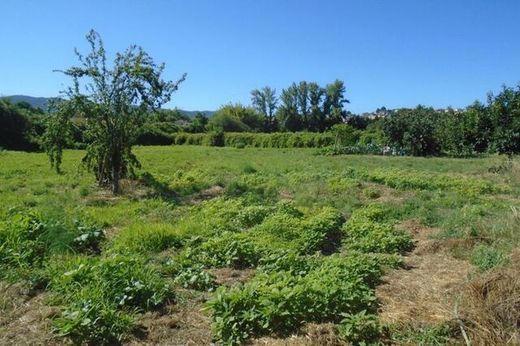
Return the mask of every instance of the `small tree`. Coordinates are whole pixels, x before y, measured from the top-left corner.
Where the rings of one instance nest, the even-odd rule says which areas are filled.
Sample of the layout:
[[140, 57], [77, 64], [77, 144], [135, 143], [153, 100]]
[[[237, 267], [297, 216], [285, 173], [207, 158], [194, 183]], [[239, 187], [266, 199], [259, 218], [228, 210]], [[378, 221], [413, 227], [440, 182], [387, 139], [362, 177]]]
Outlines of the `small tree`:
[[173, 92], [177, 90], [179, 85], [185, 79], [186, 73], [177, 81], [164, 81], [161, 77], [165, 64], [156, 65], [151, 57], [140, 47], [133, 45], [122, 53], [117, 53], [111, 67], [107, 65], [106, 52], [99, 34], [92, 29], [86, 37], [91, 49], [90, 53], [85, 56], [76, 51], [80, 64], [61, 72], [73, 79], [73, 85], [64, 91], [67, 100], [72, 106], [74, 113], [70, 112], [69, 116], [76, 114], [86, 119], [86, 130], [87, 152], [83, 160], [86, 167], [94, 172], [99, 185], [111, 185], [113, 193], [118, 193], [120, 179], [133, 173], [133, 169], [139, 166], [139, 162], [132, 152], [132, 148], [147, 115], [169, 101]]

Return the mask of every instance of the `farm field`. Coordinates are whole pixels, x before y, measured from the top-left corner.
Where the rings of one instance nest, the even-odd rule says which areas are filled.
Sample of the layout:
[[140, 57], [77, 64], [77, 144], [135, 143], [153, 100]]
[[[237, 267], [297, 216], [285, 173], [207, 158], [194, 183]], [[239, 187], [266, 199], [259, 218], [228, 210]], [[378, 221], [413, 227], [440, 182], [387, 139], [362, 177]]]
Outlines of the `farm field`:
[[464, 344], [466, 339], [481, 344], [519, 343], [520, 272], [520, 162], [499, 156], [470, 159], [395, 157], [352, 155], [322, 156], [315, 150], [185, 146], [135, 147], [135, 152], [142, 165], [134, 180], [123, 180], [121, 195], [116, 196], [96, 186], [95, 177], [77, 166], [85, 152], [66, 149], [60, 176], [50, 168], [46, 154], [0, 151], [0, 344], [57, 344], [201, 345], [210, 343], [271, 345], [416, 344], [431, 345]]

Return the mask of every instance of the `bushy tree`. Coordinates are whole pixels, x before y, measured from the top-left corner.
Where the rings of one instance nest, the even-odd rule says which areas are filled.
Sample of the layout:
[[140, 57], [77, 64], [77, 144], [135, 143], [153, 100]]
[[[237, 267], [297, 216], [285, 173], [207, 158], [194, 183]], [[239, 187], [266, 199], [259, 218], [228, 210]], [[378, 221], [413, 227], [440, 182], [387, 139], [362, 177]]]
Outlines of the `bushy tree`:
[[495, 96], [489, 95], [488, 99], [490, 116], [493, 122], [494, 128], [494, 148], [500, 153], [510, 155], [520, 153], [520, 84], [515, 88], [504, 86], [499, 94]]
[[211, 129], [219, 128], [227, 132], [235, 132], [258, 131], [262, 130], [263, 126], [263, 117], [253, 108], [244, 106], [239, 103], [235, 104], [228, 104], [221, 107], [209, 121], [208, 127]]
[[177, 81], [164, 81], [161, 76], [165, 66], [156, 64], [151, 57], [140, 47], [133, 45], [121, 53], [117, 53], [112, 64], [108, 66], [106, 52], [99, 34], [92, 29], [86, 37], [90, 47], [90, 53], [83, 55], [75, 50], [80, 64], [61, 72], [72, 78], [73, 84], [64, 93], [73, 110], [85, 119], [87, 148], [83, 163], [94, 172], [99, 185], [110, 185], [114, 194], [119, 192], [119, 182], [121, 178], [130, 175], [139, 162], [131, 150], [147, 115], [169, 101], [173, 92], [177, 90], [179, 85], [186, 78], [185, 74]]
[[414, 109], [399, 109], [386, 118], [383, 124], [383, 130], [388, 144], [403, 149], [408, 153], [412, 155], [419, 156], [438, 155], [440, 152], [440, 145], [439, 140], [436, 134], [437, 114], [433, 108], [428, 108], [423, 106], [419, 106]]
[[0, 147], [12, 150], [24, 150], [28, 151], [37, 150], [38, 146], [35, 139], [36, 135], [35, 130], [41, 114], [41, 111], [33, 108], [25, 102], [20, 102], [16, 104], [12, 104], [8, 99], [0, 99]]

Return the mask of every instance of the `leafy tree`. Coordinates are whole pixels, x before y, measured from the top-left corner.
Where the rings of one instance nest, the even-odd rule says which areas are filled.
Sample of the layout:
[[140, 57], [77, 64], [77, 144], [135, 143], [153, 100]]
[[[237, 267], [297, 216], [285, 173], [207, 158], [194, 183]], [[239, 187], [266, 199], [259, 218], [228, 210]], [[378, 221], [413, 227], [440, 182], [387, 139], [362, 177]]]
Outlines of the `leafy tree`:
[[297, 91], [297, 96], [298, 108], [302, 124], [302, 128], [309, 129], [310, 120], [309, 117], [309, 89], [307, 81], [302, 81], [298, 84]]
[[520, 153], [520, 85], [515, 88], [504, 86], [501, 92], [497, 96], [489, 95], [488, 99], [490, 116], [491, 116], [495, 129], [494, 134], [494, 146], [499, 153], [510, 155]]
[[322, 107], [322, 104], [325, 93], [325, 90], [318, 85], [318, 84], [314, 82], [310, 82], [308, 85], [308, 93], [310, 108], [310, 113], [309, 117], [308, 128], [313, 131], [324, 131], [326, 128], [326, 121]]
[[286, 89], [283, 89], [280, 97], [281, 105], [278, 109], [277, 113], [277, 117], [279, 121], [281, 129], [285, 131], [291, 131], [293, 132], [301, 130], [303, 126], [301, 118], [298, 112], [298, 87], [294, 82], [291, 86]]
[[195, 133], [201, 133], [205, 131], [209, 121], [208, 117], [203, 113], [202, 112], [198, 112], [192, 120], [187, 130], [188, 132]]
[[35, 111], [29, 104], [28, 108], [24, 103], [19, 103], [14, 105], [7, 99], [0, 99], [0, 147], [12, 150], [35, 150], [39, 148], [35, 142], [35, 126], [37, 121], [37, 117], [41, 113]]
[[173, 92], [177, 90], [179, 85], [185, 79], [186, 73], [178, 81], [164, 81], [161, 76], [165, 66], [156, 64], [150, 56], [140, 47], [133, 45], [121, 53], [117, 53], [110, 68], [107, 64], [107, 58], [103, 43], [98, 33], [91, 29], [86, 37], [91, 49], [90, 53], [85, 56], [76, 51], [80, 64], [61, 72], [72, 78], [73, 84], [64, 91], [73, 109], [85, 118], [87, 150], [83, 163], [94, 172], [99, 185], [111, 185], [113, 193], [119, 193], [119, 182], [121, 178], [132, 174], [134, 168], [140, 165], [132, 151], [132, 147], [147, 115], [169, 101]]
[[383, 130], [388, 143], [393, 146], [403, 149], [410, 154], [419, 156], [436, 155], [440, 154], [440, 144], [436, 134], [437, 114], [433, 109], [422, 106], [419, 106], [414, 109], [400, 109], [394, 112], [389, 116], [385, 118], [383, 125]]
[[335, 80], [333, 83], [329, 84], [325, 87], [325, 92], [324, 113], [328, 119], [328, 127], [342, 122], [345, 116], [344, 108], [344, 104], [351, 102], [345, 98], [345, 93], [346, 89], [343, 81]]
[[264, 131], [268, 132], [275, 131], [277, 127], [275, 116], [274, 117], [278, 101], [276, 95], [276, 90], [268, 86], [264, 87], [264, 88], [251, 91], [251, 99], [253, 106], [259, 112], [264, 116]]

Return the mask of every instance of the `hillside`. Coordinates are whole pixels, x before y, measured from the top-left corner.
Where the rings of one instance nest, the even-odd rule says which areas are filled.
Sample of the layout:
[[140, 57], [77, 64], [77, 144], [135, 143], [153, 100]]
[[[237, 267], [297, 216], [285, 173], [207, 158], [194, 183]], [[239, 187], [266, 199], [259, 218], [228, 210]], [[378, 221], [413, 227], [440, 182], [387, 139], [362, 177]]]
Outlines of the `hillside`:
[[[4, 98], [9, 99], [12, 103], [25, 102], [29, 103], [32, 107], [36, 108], [40, 108], [47, 111], [48, 104], [52, 97], [37, 97], [25, 95], [11, 95], [1, 97]], [[195, 117], [196, 114], [200, 112], [205, 114], [206, 116], [210, 117], [216, 112], [207, 110], [200, 111], [198, 110], [185, 110], [179, 109], [180, 112], [189, 117]]]

